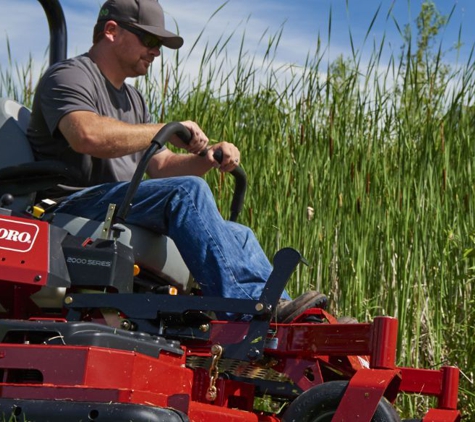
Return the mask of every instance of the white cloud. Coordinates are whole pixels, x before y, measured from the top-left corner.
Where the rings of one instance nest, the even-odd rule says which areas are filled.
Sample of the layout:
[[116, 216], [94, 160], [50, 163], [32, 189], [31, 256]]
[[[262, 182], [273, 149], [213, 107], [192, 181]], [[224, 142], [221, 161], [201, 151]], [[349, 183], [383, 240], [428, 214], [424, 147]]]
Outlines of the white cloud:
[[[268, 11], [272, 4], [267, 2], [231, 1], [227, 4], [208, 22], [213, 13], [225, 2], [214, 0], [200, 3], [195, 0], [184, 0], [179, 2], [168, 0], [162, 0], [162, 4], [166, 12], [167, 25], [174, 31], [176, 19], [181, 35], [187, 40], [181, 54], [185, 56], [203, 29], [205, 29], [200, 47], [207, 42], [211, 45], [215, 44], [220, 36], [227, 38], [235, 29], [236, 33], [229, 45], [232, 56], [238, 49], [244, 31], [246, 38], [246, 46], [252, 53], [257, 47], [260, 39], [266, 30], [271, 34], [275, 33], [284, 21], [286, 16], [274, 18], [268, 13], [266, 18], [262, 18], [262, 13]], [[13, 61], [20, 64], [26, 63], [31, 55], [36, 63], [42, 64], [47, 56], [45, 52], [49, 41], [48, 27], [41, 5], [36, 0], [0, 0], [1, 9], [0, 24], [2, 31], [0, 41], [6, 47], [7, 35], [10, 42]], [[68, 26], [68, 57], [87, 51], [91, 42], [92, 30], [101, 1], [81, 0], [61, 0]], [[292, 54], [295, 58], [298, 54], [304, 59], [308, 50], [317, 41], [315, 36], [313, 41], [303, 35], [294, 41], [288, 36], [291, 32], [289, 28], [285, 28], [286, 37], [282, 39], [279, 54]], [[7, 48], [0, 48], [0, 63], [7, 63]], [[265, 47], [266, 40], [262, 43]]]
[[[322, 0], [318, 7], [304, 7], [311, 5], [311, 1], [287, 2], [272, 0], [229, 0], [225, 5], [225, 0], [208, 0], [204, 1], [190, 0], [160, 0], [166, 12], [167, 27], [174, 32], [178, 24], [180, 34], [185, 38], [185, 45], [180, 51], [180, 58], [186, 59], [184, 71], [193, 78], [197, 75], [205, 47], [214, 47], [221, 38], [221, 43], [231, 37], [226, 47], [227, 66], [235, 65], [241, 46], [242, 37], [245, 36], [244, 51], [260, 65], [270, 37], [277, 34], [283, 24], [283, 31], [273, 63], [275, 67], [285, 68], [294, 65], [293, 71], [298, 72], [298, 67], [304, 65], [307, 55], [314, 56], [319, 34], [325, 54], [324, 59], [332, 62], [338, 55], [351, 56], [347, 22], [352, 22], [352, 33], [355, 38], [355, 48], [362, 49], [361, 43], [367, 29], [358, 25], [368, 26], [376, 9], [375, 5], [363, 18], [359, 8], [352, 9], [351, 21], [347, 18], [345, 8], [336, 6], [343, 3], [332, 0]], [[6, 47], [7, 35], [10, 42], [13, 62], [21, 66], [27, 64], [31, 54], [34, 65], [34, 74], [38, 75], [48, 57], [46, 50], [49, 40], [47, 22], [40, 3], [36, 0], [0, 0], [0, 63], [3, 69], [8, 66], [8, 55]], [[60, 0], [66, 17], [68, 32], [68, 57], [86, 52], [91, 44], [92, 31], [102, 0]], [[391, 18], [386, 22], [386, 4], [381, 12], [380, 26], [374, 28], [364, 49], [365, 58], [372, 53], [374, 39], [377, 45], [382, 33], [387, 30], [387, 47], [383, 50], [388, 54], [397, 54], [401, 39], [396, 32]], [[329, 21], [329, 6], [333, 3], [331, 47], [327, 49], [327, 33]], [[202, 37], [195, 50], [190, 55], [190, 50], [201, 32]], [[173, 58], [173, 52], [165, 49], [164, 57]], [[405, 21], [400, 19], [399, 24], [403, 25]], [[392, 51], [389, 43], [390, 39], [393, 46]], [[156, 65], [153, 72], [159, 72]], [[327, 68], [323, 63], [321, 69]], [[221, 10], [212, 16], [222, 6]]]

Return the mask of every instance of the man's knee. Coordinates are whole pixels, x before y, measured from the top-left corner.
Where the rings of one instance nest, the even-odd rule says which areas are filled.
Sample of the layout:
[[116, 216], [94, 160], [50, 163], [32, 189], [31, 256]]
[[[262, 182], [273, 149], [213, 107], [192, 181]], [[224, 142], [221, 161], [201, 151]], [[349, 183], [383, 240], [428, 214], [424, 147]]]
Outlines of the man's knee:
[[213, 199], [213, 195], [209, 186], [207, 182], [203, 178], [196, 176], [187, 176], [182, 178], [181, 182], [179, 185], [180, 189], [182, 189], [186, 192], [193, 197], [198, 198], [207, 198], [207, 200]]
[[197, 176], [185, 176], [184, 178], [183, 176], [183, 181], [182, 186], [189, 186], [193, 189], [204, 190], [209, 190], [209, 186], [207, 182], [202, 178]]

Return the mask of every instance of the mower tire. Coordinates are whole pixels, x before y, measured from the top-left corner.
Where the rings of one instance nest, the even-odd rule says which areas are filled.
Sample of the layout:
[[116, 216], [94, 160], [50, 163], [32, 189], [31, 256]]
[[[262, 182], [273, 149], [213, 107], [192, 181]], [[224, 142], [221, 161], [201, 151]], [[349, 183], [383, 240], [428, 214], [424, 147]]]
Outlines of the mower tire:
[[[311, 388], [303, 393], [294, 400], [289, 407], [282, 418], [282, 422], [331, 422], [348, 385], [348, 381], [329, 381]], [[372, 422], [402, 422], [394, 408], [385, 398], [382, 398], [371, 421]]]
[[0, 399], [0, 414], [3, 414], [7, 420], [11, 420], [17, 422], [45, 422], [84, 421], [107, 422], [127, 421], [142, 422], [189, 422], [188, 417], [183, 413], [177, 410], [166, 408], [127, 403], [116, 403], [76, 402], [68, 400], [30, 400], [8, 399]]

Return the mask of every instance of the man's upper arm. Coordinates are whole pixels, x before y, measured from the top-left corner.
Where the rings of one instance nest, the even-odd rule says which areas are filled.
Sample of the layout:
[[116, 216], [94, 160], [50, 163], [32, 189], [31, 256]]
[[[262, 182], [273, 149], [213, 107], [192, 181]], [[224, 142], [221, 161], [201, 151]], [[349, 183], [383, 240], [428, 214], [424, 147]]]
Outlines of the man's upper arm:
[[95, 91], [93, 84], [82, 69], [65, 64], [55, 67], [54, 69], [45, 80], [40, 93], [40, 99], [42, 112], [49, 130], [52, 136], [58, 128], [61, 120], [69, 114], [75, 111], [86, 111], [96, 113], [95, 101], [94, 97]]
[[97, 114], [90, 111], [72, 111], [61, 118], [58, 125], [59, 130], [74, 150], [75, 150], [80, 152], [81, 146], [80, 141], [86, 129], [91, 126], [92, 122], [97, 116]]

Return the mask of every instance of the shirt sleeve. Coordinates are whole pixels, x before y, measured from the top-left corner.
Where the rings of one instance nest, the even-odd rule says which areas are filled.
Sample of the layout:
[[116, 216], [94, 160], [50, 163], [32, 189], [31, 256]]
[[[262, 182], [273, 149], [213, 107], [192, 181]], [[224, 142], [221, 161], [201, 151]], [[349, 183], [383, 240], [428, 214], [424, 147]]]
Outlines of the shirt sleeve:
[[54, 135], [58, 127], [60, 120], [66, 115], [74, 111], [89, 111], [97, 113], [95, 96], [97, 91], [92, 80], [81, 68], [64, 63], [59, 65], [52, 69], [49, 77], [45, 79], [45, 85], [42, 90], [40, 100], [44, 118], [51, 134]]

